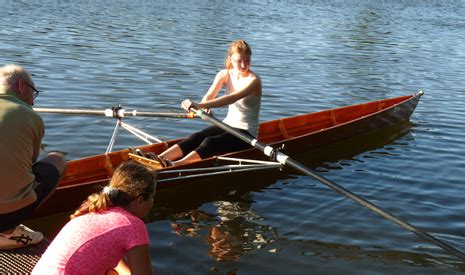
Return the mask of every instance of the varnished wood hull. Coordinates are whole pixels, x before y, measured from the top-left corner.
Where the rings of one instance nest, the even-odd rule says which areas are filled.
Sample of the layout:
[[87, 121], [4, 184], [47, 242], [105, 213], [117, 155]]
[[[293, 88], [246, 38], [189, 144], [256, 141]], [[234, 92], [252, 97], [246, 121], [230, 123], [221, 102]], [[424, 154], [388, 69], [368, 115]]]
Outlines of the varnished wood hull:
[[[334, 109], [264, 122], [260, 124], [259, 140], [275, 147], [285, 144], [285, 153], [289, 155], [298, 154], [309, 151], [362, 134], [388, 126], [409, 120], [417, 105], [422, 92], [412, 95], [376, 101]], [[104, 155], [99, 155], [67, 162], [68, 168], [54, 195], [37, 210], [35, 216], [41, 216], [71, 210], [75, 208], [90, 194], [100, 189], [102, 185], [106, 184], [112, 173], [113, 169], [128, 158], [128, 150], [123, 150]], [[265, 159], [262, 152], [252, 148], [247, 150], [231, 153], [223, 156], [257, 159]], [[176, 139], [165, 143], [149, 145], [138, 147], [145, 152], [160, 153], [181, 139]], [[218, 160], [214, 157], [189, 164], [165, 169], [170, 169], [212, 167]], [[189, 184], [186, 180], [163, 183], [158, 184], [158, 189], [162, 189], [179, 184]], [[166, 174], [159, 177], [166, 178]]]

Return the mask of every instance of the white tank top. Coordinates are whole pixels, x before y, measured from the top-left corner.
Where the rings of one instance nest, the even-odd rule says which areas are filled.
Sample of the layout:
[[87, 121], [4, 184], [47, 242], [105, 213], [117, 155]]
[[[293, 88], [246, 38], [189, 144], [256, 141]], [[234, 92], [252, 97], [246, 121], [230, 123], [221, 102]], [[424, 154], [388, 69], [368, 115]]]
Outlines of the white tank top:
[[261, 104], [261, 95], [259, 96], [251, 94], [239, 100], [234, 103], [229, 105], [227, 115], [223, 122], [233, 127], [246, 130], [251, 134], [256, 137], [258, 135], [259, 121], [259, 115]]

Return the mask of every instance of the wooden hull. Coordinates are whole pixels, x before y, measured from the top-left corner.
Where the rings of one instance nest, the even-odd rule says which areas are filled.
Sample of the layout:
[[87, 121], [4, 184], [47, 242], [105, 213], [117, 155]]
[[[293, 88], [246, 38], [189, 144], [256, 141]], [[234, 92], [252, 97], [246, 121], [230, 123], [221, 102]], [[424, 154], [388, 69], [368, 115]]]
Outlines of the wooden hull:
[[[402, 122], [408, 121], [416, 107], [423, 92], [412, 95], [382, 100], [312, 113], [260, 123], [259, 140], [275, 147], [285, 145], [285, 154], [292, 155], [310, 151], [332, 143], [341, 141], [362, 134]], [[41, 216], [75, 209], [88, 195], [100, 189], [102, 185], [107, 183], [115, 167], [129, 158], [127, 149], [104, 155], [104, 154], [76, 160], [68, 161], [68, 168], [54, 195], [48, 200], [36, 211], [35, 216]], [[216, 156], [190, 164], [162, 169], [166, 170], [210, 167], [215, 165], [218, 161]], [[252, 148], [247, 150], [227, 154], [223, 156], [265, 160], [263, 153]], [[137, 147], [146, 152], [160, 153], [180, 140], [176, 139], [163, 143]], [[164, 189], [176, 185], [190, 183], [186, 180], [158, 183], [158, 189]], [[167, 179], [168, 175], [160, 175], [160, 179]]]

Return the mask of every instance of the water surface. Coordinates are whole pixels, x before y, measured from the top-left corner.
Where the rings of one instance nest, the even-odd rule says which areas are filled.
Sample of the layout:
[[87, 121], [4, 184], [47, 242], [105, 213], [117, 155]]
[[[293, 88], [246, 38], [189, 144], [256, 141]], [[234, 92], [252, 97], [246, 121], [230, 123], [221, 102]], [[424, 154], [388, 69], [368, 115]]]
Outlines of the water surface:
[[[252, 69], [262, 77], [264, 90], [261, 119], [266, 120], [414, 93], [420, 89], [425, 92], [410, 123], [323, 148], [314, 154], [299, 156], [309, 166], [334, 181], [465, 252], [465, 185], [463, 181], [465, 168], [463, 111], [465, 107], [465, 36], [464, 1], [208, 1], [3, 1], [0, 34], [0, 63], [17, 63], [31, 71], [38, 88], [46, 91], [37, 98], [36, 107], [105, 109], [120, 103], [127, 109], [152, 110], [177, 110], [183, 98], [200, 99], [209, 87], [216, 72], [222, 68], [228, 42], [240, 38], [246, 39], [253, 48]], [[465, 265], [442, 250], [341, 196], [317, 182], [289, 171], [283, 174], [243, 176], [231, 182], [220, 178], [203, 184], [187, 187], [170, 194], [160, 194], [159, 201], [147, 224], [151, 237], [152, 265], [159, 274], [225, 273], [232, 274], [336, 274], [340, 273], [363, 274], [447, 274], [465, 272]], [[46, 125], [45, 150], [61, 150], [71, 159], [104, 153], [116, 121], [102, 117], [43, 114]], [[132, 118], [125, 121], [165, 140], [186, 135], [207, 125], [203, 121]], [[143, 143], [123, 132], [118, 138], [115, 150]], [[220, 117], [226, 113], [222, 108], [215, 113]]]

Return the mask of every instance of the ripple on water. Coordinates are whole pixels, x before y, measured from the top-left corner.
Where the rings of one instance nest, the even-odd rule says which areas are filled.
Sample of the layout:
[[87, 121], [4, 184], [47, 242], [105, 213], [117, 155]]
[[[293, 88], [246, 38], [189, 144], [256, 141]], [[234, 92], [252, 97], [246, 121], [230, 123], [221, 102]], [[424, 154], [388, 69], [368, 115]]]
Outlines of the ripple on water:
[[[89, 2], [47, 1], [43, 3], [12, 2], [2, 6], [2, 28], [0, 32], [1, 63], [18, 63], [31, 71], [37, 86], [45, 91], [36, 101], [36, 107], [105, 109], [120, 103], [128, 109], [151, 110], [179, 110], [179, 103], [185, 98], [200, 100], [209, 87], [217, 70], [222, 69], [228, 42], [238, 38], [245, 38], [253, 48], [253, 69], [263, 80], [263, 100], [261, 119], [266, 120], [425, 91], [409, 125], [354, 139], [298, 157], [319, 173], [402, 218], [463, 250], [465, 246], [464, 232], [465, 208], [463, 176], [465, 169], [463, 134], [465, 51], [461, 42], [465, 39], [463, 1], [390, 1], [359, 1], [355, 3], [336, 1], [276, 1], [271, 4], [262, 1], [216, 2], [201, 1], [145, 1]], [[437, 248], [313, 180], [286, 172], [271, 181], [255, 174], [242, 181], [247, 190], [221, 192], [222, 181], [215, 182], [216, 186], [197, 195], [197, 185], [174, 198], [170, 209], [154, 209], [157, 219], [148, 223], [151, 240], [152, 262], [158, 273], [273, 273], [375, 273], [449, 274], [465, 270], [463, 266]], [[46, 125], [45, 149], [65, 151], [69, 160], [105, 152], [115, 121], [107, 118], [43, 114]], [[209, 124], [204, 121], [133, 118], [126, 121], [164, 139], [184, 136]], [[142, 143], [126, 134], [120, 134], [116, 150]], [[193, 209], [176, 208], [185, 202], [191, 203]], [[226, 113], [225, 108], [215, 112], [220, 117]]]

